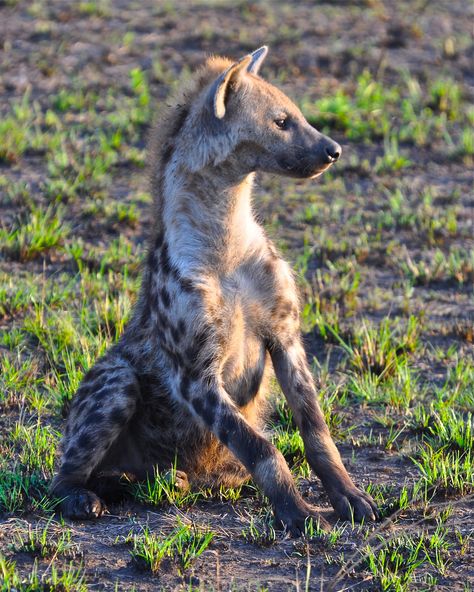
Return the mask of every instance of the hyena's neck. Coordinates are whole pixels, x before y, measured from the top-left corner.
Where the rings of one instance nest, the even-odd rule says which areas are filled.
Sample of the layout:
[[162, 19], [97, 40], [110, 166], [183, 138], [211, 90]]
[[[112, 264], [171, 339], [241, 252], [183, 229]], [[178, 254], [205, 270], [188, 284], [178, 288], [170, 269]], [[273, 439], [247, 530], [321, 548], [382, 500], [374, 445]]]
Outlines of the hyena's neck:
[[166, 242], [171, 265], [186, 276], [195, 274], [202, 270], [208, 273], [213, 270], [219, 273], [231, 272], [262, 239], [263, 231], [254, 219], [251, 202], [253, 174], [243, 175], [232, 175], [223, 167], [215, 167], [194, 173], [171, 166], [167, 173], [163, 189], [162, 222], [163, 235]]

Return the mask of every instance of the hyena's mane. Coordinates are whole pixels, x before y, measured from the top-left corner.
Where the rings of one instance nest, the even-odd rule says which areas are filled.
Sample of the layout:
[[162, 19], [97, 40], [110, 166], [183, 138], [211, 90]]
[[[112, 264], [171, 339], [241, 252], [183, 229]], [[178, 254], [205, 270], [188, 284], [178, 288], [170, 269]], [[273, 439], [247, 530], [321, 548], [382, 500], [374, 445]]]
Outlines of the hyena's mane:
[[172, 156], [178, 136], [191, 110], [191, 106], [195, 103], [201, 92], [205, 88], [233, 63], [231, 60], [218, 56], [211, 56], [192, 76], [180, 83], [177, 89], [168, 99], [165, 106], [159, 111], [151, 131], [148, 146], [148, 165], [150, 173], [151, 189], [154, 202], [154, 231], [160, 232], [162, 224], [161, 217], [161, 209], [163, 193], [163, 177], [165, 168]]

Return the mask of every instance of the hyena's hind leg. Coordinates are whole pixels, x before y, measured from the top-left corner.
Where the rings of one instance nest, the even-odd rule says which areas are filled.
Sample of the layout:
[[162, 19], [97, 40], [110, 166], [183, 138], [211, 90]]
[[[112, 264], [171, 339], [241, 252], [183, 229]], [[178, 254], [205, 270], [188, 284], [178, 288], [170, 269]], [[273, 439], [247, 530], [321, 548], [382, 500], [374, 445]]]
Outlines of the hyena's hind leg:
[[75, 519], [84, 519], [98, 517], [103, 513], [105, 506], [101, 499], [92, 491], [88, 489], [87, 482], [104, 459], [110, 448], [124, 430], [135, 411], [140, 389], [133, 369], [128, 362], [117, 353], [111, 352], [94, 366], [85, 376], [73, 400], [62, 445], [63, 453], [60, 469], [51, 486], [51, 493], [62, 500], [61, 509], [64, 516]]

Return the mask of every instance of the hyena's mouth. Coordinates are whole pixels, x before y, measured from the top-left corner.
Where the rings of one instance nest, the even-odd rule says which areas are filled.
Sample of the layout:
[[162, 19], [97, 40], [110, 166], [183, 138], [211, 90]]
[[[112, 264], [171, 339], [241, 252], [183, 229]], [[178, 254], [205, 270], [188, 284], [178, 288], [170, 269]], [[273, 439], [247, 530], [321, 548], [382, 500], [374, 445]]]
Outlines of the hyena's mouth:
[[324, 165], [309, 177], [310, 179], [314, 179], [318, 177], [324, 173], [327, 169], [331, 167], [333, 163], [329, 163], [325, 165]]
[[303, 159], [299, 159], [283, 157], [278, 160], [279, 164], [284, 170], [285, 175], [300, 178], [313, 179], [320, 175], [330, 167], [334, 162], [315, 164], [314, 161], [309, 163]]

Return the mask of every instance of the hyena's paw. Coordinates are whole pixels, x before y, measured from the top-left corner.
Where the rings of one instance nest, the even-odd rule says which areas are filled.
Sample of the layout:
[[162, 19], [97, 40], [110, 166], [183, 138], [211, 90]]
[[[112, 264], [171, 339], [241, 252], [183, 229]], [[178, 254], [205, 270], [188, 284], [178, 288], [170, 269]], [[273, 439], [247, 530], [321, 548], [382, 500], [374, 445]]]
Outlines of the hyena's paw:
[[370, 520], [376, 520], [379, 516], [377, 507], [370, 495], [360, 490], [356, 486], [338, 493], [331, 496], [331, 502], [336, 512], [341, 519], [359, 522]]
[[276, 523], [282, 525], [292, 537], [297, 537], [305, 534], [305, 527], [307, 519], [311, 518], [318, 525], [321, 530], [328, 532], [331, 530], [331, 526], [317, 511], [314, 507], [308, 504], [302, 499], [290, 503], [286, 503], [275, 509], [274, 513]]
[[189, 491], [190, 489], [190, 485], [187, 474], [185, 472], [177, 470], [175, 474], [175, 479], [174, 486], [184, 492]]
[[177, 470], [170, 470], [164, 474], [164, 477], [167, 482], [174, 487], [184, 492], [189, 491], [190, 489], [190, 485], [187, 474], [183, 471]]
[[85, 520], [99, 518], [107, 509], [103, 501], [93, 492], [82, 488], [76, 488], [69, 493], [61, 503], [61, 512], [63, 516], [75, 520]]

